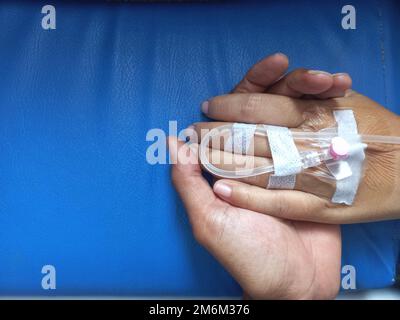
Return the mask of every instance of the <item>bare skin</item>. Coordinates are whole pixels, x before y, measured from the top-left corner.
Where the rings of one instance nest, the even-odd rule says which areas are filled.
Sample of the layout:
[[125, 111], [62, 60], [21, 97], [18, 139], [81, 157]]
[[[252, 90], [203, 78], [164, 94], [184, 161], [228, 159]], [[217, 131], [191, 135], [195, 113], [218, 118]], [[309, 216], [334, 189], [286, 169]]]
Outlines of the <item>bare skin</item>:
[[[400, 145], [370, 144], [366, 152], [364, 177], [360, 183], [355, 201], [352, 206], [332, 204], [330, 200], [335, 189], [335, 182], [305, 173], [299, 174], [295, 190], [267, 190], [268, 174], [238, 181], [222, 179], [214, 185], [214, 191], [226, 201], [235, 206], [287, 219], [340, 224], [373, 221], [400, 218], [400, 202], [398, 198], [400, 191]], [[258, 123], [285, 126], [299, 130], [318, 130], [333, 126], [335, 122], [332, 110], [343, 109], [351, 109], [355, 112], [359, 133], [373, 135], [400, 136], [400, 117], [389, 111], [370, 99], [349, 89], [345, 96], [323, 100], [309, 99], [300, 99], [264, 93], [252, 94], [233, 94], [216, 97], [208, 102], [205, 112], [209, 117], [220, 121]], [[254, 150], [255, 162], [270, 161], [270, 152], [265, 141], [256, 141]], [[214, 127], [216, 123], [200, 123], [195, 125], [196, 131]], [[211, 152], [221, 152], [219, 149]], [[222, 167], [229, 168], [222, 163]]]
[[[181, 164], [178, 158], [172, 170], [172, 180], [185, 206], [189, 216], [195, 238], [202, 245], [227, 269], [238, 282], [249, 297], [255, 299], [327, 299], [334, 298], [338, 292], [340, 281], [340, 268], [341, 246], [340, 230], [338, 226], [304, 222], [295, 222], [277, 218], [249, 210], [236, 207], [217, 197], [208, 183], [202, 175], [199, 164]], [[169, 149], [182, 148], [178, 154], [189, 152], [193, 158], [197, 160], [197, 154], [172, 136], [169, 141]]]
[[[197, 240], [211, 252], [239, 283], [248, 297], [259, 299], [329, 299], [335, 297], [339, 289], [341, 248], [340, 228], [335, 225], [329, 225], [307, 222], [295, 222], [274, 217], [236, 206], [217, 196], [202, 175], [197, 159], [197, 150], [179, 141], [174, 137], [169, 137], [169, 147], [172, 160], [176, 163], [172, 169], [172, 181], [186, 208]], [[351, 78], [345, 74], [335, 76], [324, 73], [310, 73], [306, 70], [297, 70], [282, 78], [287, 69], [288, 61], [284, 55], [279, 54], [266, 58], [254, 66], [234, 90], [243, 94], [266, 92], [299, 98], [311, 95], [316, 98], [342, 97], [351, 85]], [[182, 158], [188, 156], [193, 160], [188, 163]]]

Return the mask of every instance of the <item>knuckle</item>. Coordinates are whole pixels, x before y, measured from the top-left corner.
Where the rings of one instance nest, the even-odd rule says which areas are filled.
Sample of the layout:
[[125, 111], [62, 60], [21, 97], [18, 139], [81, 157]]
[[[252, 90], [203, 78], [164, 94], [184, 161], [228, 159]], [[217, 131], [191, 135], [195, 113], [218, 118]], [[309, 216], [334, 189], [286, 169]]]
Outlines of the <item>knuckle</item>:
[[262, 96], [258, 94], [249, 94], [245, 100], [245, 101], [242, 105], [241, 103], [240, 112], [240, 116], [245, 119], [253, 118], [254, 114], [255, 109], [256, 111], [257, 106], [261, 104], [262, 102]]
[[246, 188], [245, 188], [241, 190], [238, 190], [240, 195], [240, 200], [241, 206], [248, 209], [251, 208], [253, 201], [253, 197], [251, 192]]
[[210, 215], [210, 219], [208, 219], [207, 229], [210, 236], [218, 241], [222, 239], [223, 237], [226, 226], [228, 223], [228, 216], [229, 206], [225, 206], [225, 208], [220, 211], [214, 213], [214, 214]]
[[295, 80], [299, 79], [298, 78], [298, 76], [300, 76], [309, 71], [307, 70], [309, 69], [302, 68], [298, 68], [293, 71], [293, 72], [288, 75], [288, 79]]
[[273, 200], [275, 203], [275, 212], [278, 216], [283, 217], [287, 216], [290, 211], [290, 208], [288, 203], [283, 196], [282, 196], [278, 193], [276, 193], [274, 198]]
[[208, 100], [209, 105], [208, 112], [210, 114], [214, 114], [219, 108], [223, 107], [223, 106], [226, 101], [226, 96], [222, 95], [224, 96], [217, 96], [212, 98]]
[[301, 77], [303, 74], [307, 72], [307, 69], [301, 68], [297, 68], [292, 72], [287, 75], [287, 77], [283, 78], [286, 80], [287, 86], [288, 84], [291, 88], [292, 85], [296, 86], [299, 82], [299, 80], [304, 80], [303, 77]]
[[204, 246], [208, 246], [212, 242], [219, 241], [223, 237], [225, 228], [228, 222], [228, 214], [229, 206], [224, 207], [226, 208], [206, 213], [201, 220], [193, 221], [192, 226], [193, 235], [197, 242]]

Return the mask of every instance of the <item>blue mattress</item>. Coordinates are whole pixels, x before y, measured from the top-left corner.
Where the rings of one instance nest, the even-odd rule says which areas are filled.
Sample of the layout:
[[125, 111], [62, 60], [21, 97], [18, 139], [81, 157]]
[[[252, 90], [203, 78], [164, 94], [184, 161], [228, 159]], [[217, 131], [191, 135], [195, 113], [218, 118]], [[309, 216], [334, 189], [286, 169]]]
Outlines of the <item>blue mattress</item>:
[[[154, 127], [168, 130], [169, 120], [177, 120], [179, 130], [203, 118], [199, 110], [200, 103], [210, 97], [228, 92], [251, 65], [266, 55], [278, 51], [286, 53], [291, 59], [291, 68], [302, 67], [338, 72], [345, 71], [352, 75], [354, 88], [400, 114], [400, 60], [399, 21], [400, 5], [394, 1], [369, 1], [351, 1], [357, 11], [357, 30], [342, 30], [341, 25], [343, 1], [227, 1], [198, 3], [160, 4], [65, 1], [51, 1], [57, 11], [57, 30], [43, 30], [41, 24], [43, 3], [35, 1], [1, 1], [0, 7], [0, 295], [123, 295], [146, 296], [241, 296], [240, 288], [224, 269], [194, 240], [184, 209], [171, 185], [168, 165], [151, 165], [146, 162], [146, 150], [152, 142], [146, 141], [146, 132]], [[400, 225], [398, 221], [343, 226], [343, 264], [356, 267], [357, 289], [391, 286], [394, 281], [399, 249]], [[43, 265], [54, 265], [57, 273], [57, 290], [42, 290]]]

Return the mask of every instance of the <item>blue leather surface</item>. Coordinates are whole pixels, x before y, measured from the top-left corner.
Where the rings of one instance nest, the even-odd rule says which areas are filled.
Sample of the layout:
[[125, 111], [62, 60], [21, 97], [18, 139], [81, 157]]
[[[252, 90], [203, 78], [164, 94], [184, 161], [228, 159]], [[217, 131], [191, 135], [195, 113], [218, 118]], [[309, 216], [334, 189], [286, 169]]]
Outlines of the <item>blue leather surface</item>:
[[[41, 28], [41, 4], [34, 1], [1, 1], [0, 9], [0, 295], [61, 295], [78, 294], [240, 296], [240, 288], [214, 259], [194, 241], [184, 210], [170, 183], [168, 166], [152, 166], [146, 163], [146, 150], [150, 143], [145, 141], [146, 131], [156, 127], [168, 130], [168, 120], [178, 120], [179, 130], [202, 118], [198, 107], [205, 98], [228, 92], [252, 64], [267, 54], [278, 51], [288, 53], [293, 67], [305, 67], [336, 72], [345, 71], [353, 75], [354, 88], [400, 114], [399, 60], [400, 48], [398, 36], [400, 6], [393, 1], [352, 1], [357, 10], [357, 30], [343, 30], [340, 25], [343, 2], [275, 1], [228, 1], [220, 3], [186, 4], [109, 4], [100, 1], [93, 3], [52, 1], [57, 10], [57, 30], [48, 32]], [[356, 266], [358, 289], [392, 285], [399, 248], [399, 222], [384, 222], [343, 227], [343, 263]], [[57, 268], [57, 289], [51, 292], [41, 289], [41, 267], [48, 263]]]

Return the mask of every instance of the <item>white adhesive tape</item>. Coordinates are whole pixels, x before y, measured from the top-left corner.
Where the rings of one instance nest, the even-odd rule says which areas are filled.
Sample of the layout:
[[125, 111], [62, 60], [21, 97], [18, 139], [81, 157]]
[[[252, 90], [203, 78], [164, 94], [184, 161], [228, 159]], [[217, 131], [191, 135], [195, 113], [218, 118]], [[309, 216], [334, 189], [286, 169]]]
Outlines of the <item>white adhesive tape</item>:
[[247, 154], [249, 150], [256, 129], [256, 125], [252, 124], [234, 123], [232, 126], [232, 132], [226, 141], [224, 146], [224, 150], [228, 152], [233, 152], [237, 154]]
[[362, 146], [361, 138], [358, 133], [357, 124], [352, 110], [334, 110], [334, 116], [337, 122], [338, 130], [338, 135], [343, 138], [348, 142], [353, 145], [357, 144], [361, 146], [354, 151], [350, 155], [345, 161], [351, 169], [351, 176], [336, 181], [336, 190], [331, 202], [335, 203], [343, 203], [349, 205], [353, 203], [361, 179], [363, 162], [365, 158], [364, 148]]
[[296, 175], [294, 175], [282, 176], [270, 175], [267, 188], [270, 189], [294, 189], [295, 187], [296, 179]]
[[293, 137], [289, 129], [285, 127], [266, 125], [265, 128], [267, 132], [269, 144], [274, 165], [274, 175], [270, 176], [267, 188], [272, 189], [294, 189], [296, 180], [295, 175], [302, 170], [302, 163], [300, 155], [294, 142]]

